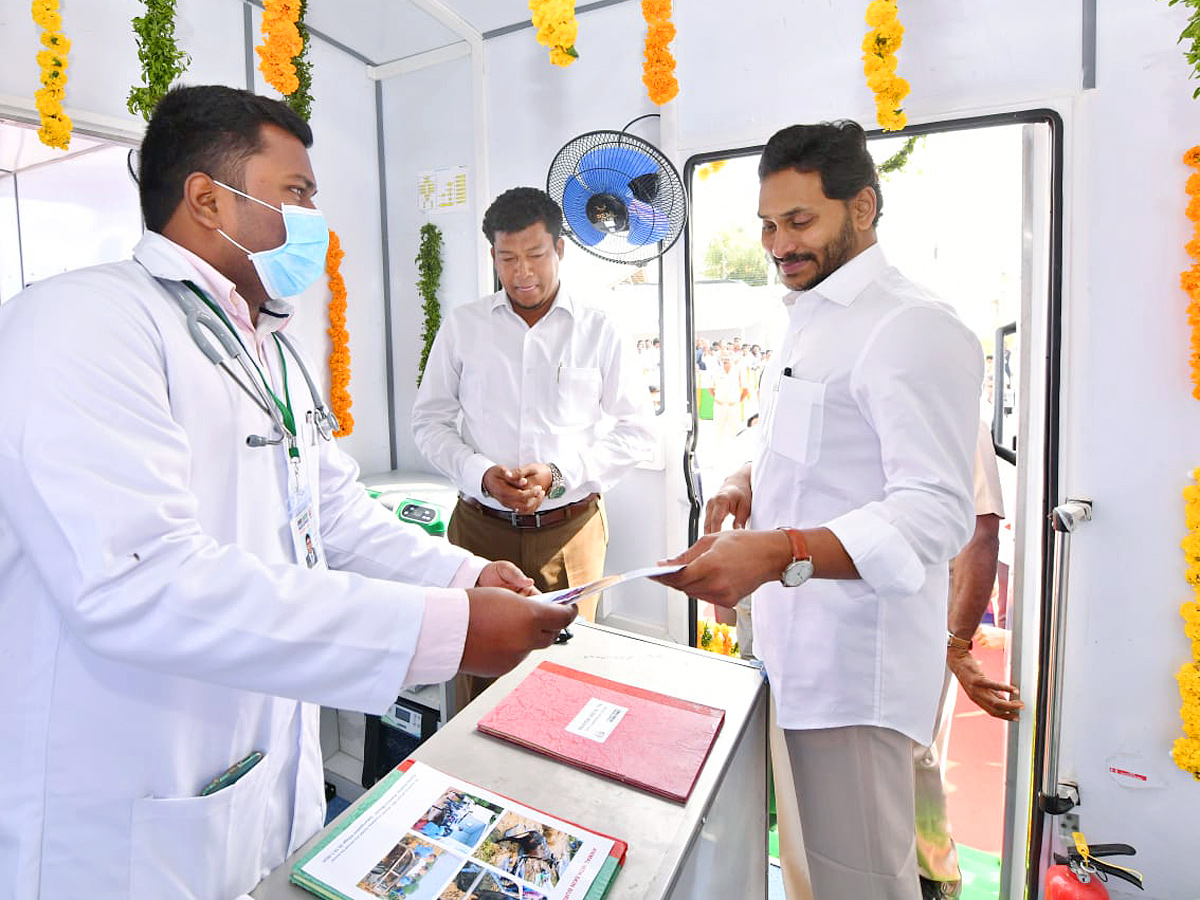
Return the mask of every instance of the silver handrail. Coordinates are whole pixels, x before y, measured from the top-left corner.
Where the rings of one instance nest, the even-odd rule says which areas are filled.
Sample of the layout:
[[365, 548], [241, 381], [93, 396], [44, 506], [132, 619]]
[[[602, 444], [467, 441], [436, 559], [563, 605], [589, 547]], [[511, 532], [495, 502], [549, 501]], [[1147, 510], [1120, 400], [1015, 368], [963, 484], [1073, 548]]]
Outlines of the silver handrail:
[[1041, 798], [1044, 811], [1055, 816], [1068, 811], [1079, 802], [1077, 786], [1058, 782], [1059, 748], [1061, 721], [1061, 695], [1064, 648], [1062, 628], [1066, 618], [1071, 534], [1079, 524], [1090, 520], [1092, 516], [1091, 500], [1068, 500], [1063, 504], [1054, 508], [1050, 517], [1054, 533], [1054, 558], [1051, 603], [1047, 637], [1051, 651], [1048, 658], [1046, 705], [1047, 711], [1047, 725], [1043, 756]]

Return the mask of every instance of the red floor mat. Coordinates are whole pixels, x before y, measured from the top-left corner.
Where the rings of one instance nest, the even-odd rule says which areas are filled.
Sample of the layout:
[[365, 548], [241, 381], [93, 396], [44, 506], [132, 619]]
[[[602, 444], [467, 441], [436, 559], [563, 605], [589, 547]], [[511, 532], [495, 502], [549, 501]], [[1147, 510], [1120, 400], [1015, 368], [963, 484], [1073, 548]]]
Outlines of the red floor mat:
[[[987, 715], [958, 687], [958, 696], [947, 755], [946, 780], [949, 792], [949, 812], [954, 837], [958, 843], [999, 856], [1002, 845], [1004, 802], [1004, 763], [1007, 724]], [[986, 673], [994, 679], [1006, 681], [1004, 649], [977, 649], [973, 652]]]

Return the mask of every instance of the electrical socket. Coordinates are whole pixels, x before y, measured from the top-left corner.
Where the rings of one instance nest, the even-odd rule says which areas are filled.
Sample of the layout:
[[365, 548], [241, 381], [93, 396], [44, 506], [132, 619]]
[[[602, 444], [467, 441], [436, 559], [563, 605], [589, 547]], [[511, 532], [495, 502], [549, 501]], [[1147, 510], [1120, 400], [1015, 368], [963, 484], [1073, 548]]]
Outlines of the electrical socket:
[[1058, 818], [1058, 832], [1060, 840], [1064, 848], [1070, 848], [1074, 846], [1073, 833], [1079, 830], [1079, 817], [1077, 813], [1073, 812], [1062, 813]]

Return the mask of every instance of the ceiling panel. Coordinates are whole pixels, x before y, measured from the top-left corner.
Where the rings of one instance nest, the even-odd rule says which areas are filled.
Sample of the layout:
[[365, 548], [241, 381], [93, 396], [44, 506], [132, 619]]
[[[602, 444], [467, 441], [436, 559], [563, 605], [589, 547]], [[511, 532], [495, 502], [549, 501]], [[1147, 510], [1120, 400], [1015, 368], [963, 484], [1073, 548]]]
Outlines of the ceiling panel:
[[[310, 27], [348, 47], [378, 65], [457, 42], [461, 38], [436, 18], [408, 0], [308, 0], [306, 20]], [[527, 0], [442, 0], [439, 4], [481, 33], [527, 24], [531, 15]], [[586, 4], [580, 1], [576, 10], [583, 9]]]
[[37, 136], [37, 127], [0, 118], [0, 174], [18, 171], [43, 163], [64, 158], [99, 146], [103, 143], [83, 137], [76, 133], [72, 134], [68, 151], [55, 149], [44, 145]]
[[344, 0], [308, 0], [306, 22], [309, 27], [352, 49], [375, 64], [381, 64], [461, 41], [457, 34], [406, 0], [357, 0], [351, 3]]

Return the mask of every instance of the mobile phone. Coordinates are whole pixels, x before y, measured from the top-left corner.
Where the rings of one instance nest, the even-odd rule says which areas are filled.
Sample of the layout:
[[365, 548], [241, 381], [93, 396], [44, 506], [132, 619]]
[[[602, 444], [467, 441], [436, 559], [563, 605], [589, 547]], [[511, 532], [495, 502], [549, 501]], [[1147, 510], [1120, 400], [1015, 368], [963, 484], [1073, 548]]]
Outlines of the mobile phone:
[[207, 796], [228, 787], [233, 785], [263, 759], [264, 755], [261, 751], [256, 750], [236, 762], [223, 772], [208, 782], [200, 792], [199, 796]]

